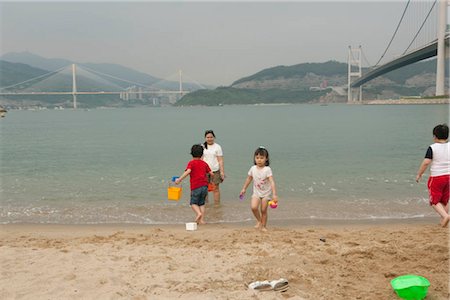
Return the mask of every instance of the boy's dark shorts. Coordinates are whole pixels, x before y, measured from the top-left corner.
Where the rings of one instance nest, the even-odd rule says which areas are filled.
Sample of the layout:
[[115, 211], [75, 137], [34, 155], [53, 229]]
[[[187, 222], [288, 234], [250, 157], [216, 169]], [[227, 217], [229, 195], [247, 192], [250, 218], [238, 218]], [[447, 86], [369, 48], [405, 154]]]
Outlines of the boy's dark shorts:
[[190, 205], [196, 204], [195, 205], [201, 206], [205, 205], [205, 200], [208, 193], [207, 188], [207, 186], [204, 186], [200, 187], [191, 191], [191, 196]]

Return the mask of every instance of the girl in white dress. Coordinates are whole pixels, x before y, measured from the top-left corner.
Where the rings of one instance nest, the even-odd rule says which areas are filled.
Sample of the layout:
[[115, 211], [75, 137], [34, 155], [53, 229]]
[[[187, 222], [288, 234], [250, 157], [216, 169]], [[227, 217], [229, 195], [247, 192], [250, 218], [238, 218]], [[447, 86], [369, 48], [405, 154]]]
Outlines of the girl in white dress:
[[240, 193], [241, 199], [245, 193], [248, 186], [253, 180], [253, 193], [251, 199], [251, 209], [257, 221], [255, 227], [263, 231], [267, 231], [266, 224], [267, 226], [267, 218], [268, 202], [271, 201], [277, 204], [278, 200], [277, 198], [276, 187], [271, 168], [269, 166], [269, 153], [264, 147], [260, 146], [254, 153], [254, 165], [250, 169], [246, 180]]

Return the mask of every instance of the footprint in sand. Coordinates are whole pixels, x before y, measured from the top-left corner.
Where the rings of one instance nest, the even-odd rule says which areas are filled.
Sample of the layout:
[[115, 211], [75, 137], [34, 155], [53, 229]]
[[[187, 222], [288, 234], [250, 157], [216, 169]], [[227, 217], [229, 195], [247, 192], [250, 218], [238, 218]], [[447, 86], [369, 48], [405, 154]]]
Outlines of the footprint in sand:
[[64, 280], [69, 281], [76, 279], [76, 275], [72, 273], [73, 274], [69, 274], [64, 277]]

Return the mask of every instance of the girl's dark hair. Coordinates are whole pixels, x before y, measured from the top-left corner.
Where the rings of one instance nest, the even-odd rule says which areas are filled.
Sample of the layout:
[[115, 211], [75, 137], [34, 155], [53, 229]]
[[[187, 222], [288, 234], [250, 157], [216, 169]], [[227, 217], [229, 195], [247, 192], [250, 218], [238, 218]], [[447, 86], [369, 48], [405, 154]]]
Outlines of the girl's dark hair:
[[434, 127], [433, 131], [433, 135], [438, 139], [444, 139], [444, 140], [448, 139], [449, 133], [449, 129], [447, 125], [448, 124], [441, 124]]
[[[206, 130], [204, 135], [205, 137], [209, 134], [212, 134], [215, 139], [215, 135], [213, 131], [214, 130]], [[209, 148], [208, 147], [206, 140], [203, 144], [205, 149]]]
[[[254, 153], [254, 157], [256, 157], [258, 155], [266, 157], [266, 159], [265, 166], [269, 166], [270, 164], [269, 158], [269, 154], [267, 150], [263, 147], [261, 146], [257, 148]], [[254, 158], [254, 165], [256, 165], [256, 161]]]
[[196, 158], [201, 158], [203, 154], [203, 148], [201, 144], [196, 144], [191, 147], [191, 155]]

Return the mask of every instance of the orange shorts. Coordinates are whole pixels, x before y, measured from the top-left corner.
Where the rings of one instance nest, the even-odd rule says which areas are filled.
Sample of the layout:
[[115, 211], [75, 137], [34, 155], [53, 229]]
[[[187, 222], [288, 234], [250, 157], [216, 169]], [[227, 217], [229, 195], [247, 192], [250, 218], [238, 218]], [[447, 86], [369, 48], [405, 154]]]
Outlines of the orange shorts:
[[428, 184], [429, 195], [429, 199], [430, 205], [435, 205], [441, 202], [444, 206], [448, 204], [449, 198], [449, 189], [450, 175], [443, 175], [441, 176], [429, 177]]

